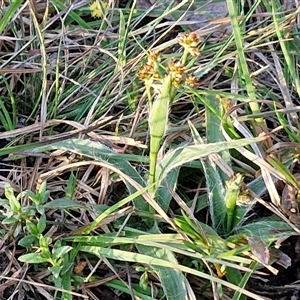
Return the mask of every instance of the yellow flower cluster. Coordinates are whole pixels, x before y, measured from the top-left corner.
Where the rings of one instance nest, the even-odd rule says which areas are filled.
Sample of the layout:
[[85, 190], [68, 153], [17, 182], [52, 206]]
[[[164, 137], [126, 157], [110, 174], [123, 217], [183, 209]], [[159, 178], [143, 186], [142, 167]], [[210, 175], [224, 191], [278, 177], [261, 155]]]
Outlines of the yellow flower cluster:
[[172, 60], [171, 60], [168, 66], [173, 79], [173, 82], [175, 86], [179, 86], [183, 80], [185, 71], [185, 67], [184, 66], [180, 60], [176, 60], [174, 59]]
[[154, 79], [160, 79], [160, 76], [158, 72], [157, 71], [159, 67], [158, 65], [160, 61], [160, 53], [156, 51], [150, 51], [150, 52], [148, 55], [147, 63], [139, 70], [138, 77], [142, 80], [144, 81]]
[[92, 17], [97, 18], [101, 18], [104, 14], [104, 12], [107, 7], [107, 3], [103, 1], [97, 1], [97, 0], [90, 4], [90, 8]]
[[195, 32], [186, 32], [184, 33], [180, 33], [177, 38], [178, 39], [178, 43], [185, 49], [194, 57], [198, 56], [200, 54], [200, 50], [197, 48], [200, 42], [200, 38], [198, 36]]
[[[195, 57], [199, 55], [200, 51], [198, 47], [200, 43], [200, 39], [195, 32], [186, 32], [178, 35], [178, 42], [184, 49], [186, 56], [183, 55], [181, 59], [171, 59], [168, 64], [168, 69], [167, 67], [166, 73], [171, 75], [172, 80], [172, 84], [176, 87], [180, 86], [183, 83], [196, 89], [199, 85], [198, 79], [193, 75], [187, 74], [185, 67], [185, 63], [187, 55], [189, 54]], [[161, 60], [161, 53], [157, 51], [150, 51], [148, 54], [148, 58], [146, 63], [140, 69], [138, 75], [139, 79], [144, 81], [151, 85], [156, 81], [162, 81], [164, 78], [162, 69], [158, 66]]]

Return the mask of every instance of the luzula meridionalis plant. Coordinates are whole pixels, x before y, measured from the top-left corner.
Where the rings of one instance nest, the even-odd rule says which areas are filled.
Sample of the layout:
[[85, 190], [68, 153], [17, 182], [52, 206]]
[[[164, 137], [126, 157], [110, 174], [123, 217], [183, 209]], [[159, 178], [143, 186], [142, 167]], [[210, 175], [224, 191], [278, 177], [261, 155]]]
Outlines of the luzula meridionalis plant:
[[150, 143], [150, 168], [149, 173], [150, 195], [155, 196], [157, 188], [156, 168], [158, 155], [162, 142], [166, 132], [170, 105], [173, 101], [176, 94], [176, 89], [184, 82], [189, 85], [195, 86], [197, 80], [192, 76], [187, 76], [185, 73], [185, 64], [189, 54], [196, 57], [199, 53], [198, 47], [200, 40], [194, 32], [189, 33], [183, 33], [178, 36], [178, 42], [184, 49], [181, 58], [176, 60], [171, 58], [165, 71], [160, 65], [161, 53], [153, 51], [149, 53], [147, 63], [139, 70], [139, 78], [144, 81], [149, 103], [149, 121]]
[[105, 10], [106, 9], [108, 5], [107, 2], [103, 1], [95, 1], [90, 4], [90, 8], [92, 17], [96, 18], [100, 18], [103, 17]]

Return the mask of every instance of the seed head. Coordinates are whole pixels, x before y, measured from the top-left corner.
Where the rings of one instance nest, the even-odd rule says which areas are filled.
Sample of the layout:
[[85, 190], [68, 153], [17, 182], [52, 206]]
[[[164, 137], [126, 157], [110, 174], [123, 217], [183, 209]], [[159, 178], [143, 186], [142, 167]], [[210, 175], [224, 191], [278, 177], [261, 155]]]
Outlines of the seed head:
[[97, 18], [101, 18], [104, 14], [104, 12], [107, 7], [107, 3], [103, 1], [97, 1], [97, 0], [90, 4], [90, 8], [92, 17]]
[[185, 84], [193, 88], [195, 88], [199, 87], [200, 84], [197, 78], [193, 75], [189, 75], [186, 77]]
[[148, 55], [146, 64], [141, 67], [138, 74], [139, 79], [140, 79], [144, 81], [152, 78], [153, 79], [157, 79], [157, 80], [161, 79], [160, 75], [158, 71], [161, 54], [157, 51], [150, 51]]
[[140, 68], [140, 69], [138, 73], [138, 78], [141, 80], [145, 81], [150, 79], [153, 75], [154, 68], [153, 64], [148, 64], [148, 63], [144, 65]]
[[148, 56], [148, 63], [156, 63], [160, 62], [161, 58], [161, 56], [160, 52], [153, 50], [152, 52], [151, 50]]
[[169, 64], [169, 69], [172, 76], [174, 82], [173, 82], [175, 86], [179, 86], [183, 80], [185, 71], [184, 65], [182, 64], [180, 60], [171, 60], [171, 61]]
[[197, 48], [200, 43], [200, 39], [199, 38], [195, 32], [187, 32], [183, 33], [180, 33], [177, 38], [178, 39], [178, 43], [194, 57], [199, 55], [200, 54], [200, 50]]

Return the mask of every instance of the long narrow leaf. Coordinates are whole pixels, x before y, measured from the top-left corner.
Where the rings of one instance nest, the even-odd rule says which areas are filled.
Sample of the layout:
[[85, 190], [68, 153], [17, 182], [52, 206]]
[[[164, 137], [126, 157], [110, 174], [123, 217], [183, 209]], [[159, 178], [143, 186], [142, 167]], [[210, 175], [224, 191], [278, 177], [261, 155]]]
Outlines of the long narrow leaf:
[[266, 138], [264, 137], [256, 137], [258, 138], [246, 139], [242, 139], [234, 141], [226, 142], [221, 142], [210, 144], [193, 145], [179, 148], [169, 152], [164, 157], [159, 163], [157, 167], [157, 173], [156, 177], [160, 182], [165, 179], [168, 173], [173, 169], [181, 166], [186, 163], [208, 156], [210, 154], [217, 153], [221, 151], [245, 146], [254, 143], [262, 141]]
[[264, 298], [257, 295], [242, 288], [240, 288], [235, 285], [223, 280], [200, 271], [187, 267], [167, 261], [163, 259], [155, 258], [144, 254], [134, 253], [116, 249], [110, 249], [99, 247], [95, 247], [83, 246], [80, 250], [91, 254], [100, 257], [104, 257], [124, 261], [145, 264], [152, 266], [154, 265], [158, 266], [162, 266], [173, 269], [180, 270], [187, 273], [209, 280], [227, 287], [233, 290], [237, 290], [242, 293], [257, 300], [263, 300]]
[[[151, 265], [152, 269], [157, 273], [160, 279], [163, 289], [168, 300], [187, 300], [187, 289], [184, 283], [185, 282], [185, 278], [183, 274], [180, 270], [172, 269], [163, 266], [157, 265]], [[179, 264], [178, 263], [174, 255], [171, 251], [165, 249], [140, 245], [137, 247], [140, 253], [144, 254], [171, 262], [175, 264]]]
[[[126, 155], [122, 155], [118, 154], [108, 147], [98, 142], [95, 142], [88, 139], [71, 139], [59, 142], [50, 145], [39, 147], [34, 151], [41, 152], [58, 149], [65, 150], [99, 161], [107, 162], [113, 165], [144, 187], [146, 184], [144, 180], [136, 170], [132, 166], [129, 162]], [[143, 210], [149, 210], [148, 206], [145, 202], [143, 198], [138, 197], [135, 201], [137, 208]], [[128, 189], [131, 193], [135, 193], [135, 189], [126, 183]], [[134, 158], [137, 159], [137, 157]]]
[[1, 20], [0, 21], [0, 35], [1, 35], [3, 31], [6, 27], [7, 25], [10, 21], [21, 4], [22, 2], [22, 0], [14, 0], [9, 2], [12, 2], [10, 3], [8, 8], [2, 16]]

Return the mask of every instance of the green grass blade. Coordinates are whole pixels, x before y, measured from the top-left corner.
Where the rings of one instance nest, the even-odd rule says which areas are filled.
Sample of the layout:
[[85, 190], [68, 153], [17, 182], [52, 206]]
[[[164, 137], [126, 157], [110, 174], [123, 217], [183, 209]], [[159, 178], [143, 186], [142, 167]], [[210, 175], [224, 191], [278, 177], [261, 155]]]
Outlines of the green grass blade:
[[264, 298], [257, 295], [244, 289], [240, 288], [235, 285], [223, 280], [200, 271], [162, 259], [157, 258], [142, 254], [130, 252], [125, 251], [116, 249], [109, 249], [101, 247], [91, 246], [82, 246], [80, 250], [83, 252], [86, 252], [99, 257], [104, 257], [117, 260], [137, 263], [146, 264], [152, 266], [162, 266], [173, 269], [188, 273], [209, 280], [227, 287], [235, 291], [237, 290], [244, 294], [257, 300], [263, 300]]
[[[180, 270], [172, 269], [161, 266], [155, 265], [151, 265], [151, 268], [156, 272], [160, 279], [166, 298], [172, 300], [184, 300], [188, 298], [187, 293], [187, 289], [184, 283], [185, 282], [185, 278], [183, 274]], [[174, 255], [171, 251], [164, 249], [158, 248], [139, 245], [137, 247], [140, 253], [153, 257], [165, 260], [173, 263], [178, 265], [178, 263]]]
[[186, 163], [199, 159], [206, 157], [210, 154], [217, 153], [221, 151], [232, 149], [245, 146], [253, 143], [261, 141], [265, 139], [264, 137], [256, 137], [258, 138], [246, 139], [242, 139], [234, 141], [226, 142], [221, 142], [209, 144], [194, 145], [183, 147], [181, 147], [167, 153], [164, 157], [159, 163], [157, 167], [157, 179], [160, 181], [164, 180], [169, 172], [173, 169], [181, 166]]
[[[37, 152], [43, 152], [51, 150], [63, 149], [89, 158], [98, 161], [100, 161], [111, 164], [117, 168], [130, 177], [142, 186], [144, 187], [146, 183], [142, 177], [130, 163], [131, 158], [137, 161], [141, 161], [143, 156], [137, 156], [133, 155], [127, 156], [124, 154], [120, 154], [116, 153], [108, 147], [98, 142], [96, 142], [86, 139], [71, 139], [45, 146], [39, 147], [34, 150]], [[149, 207], [142, 197], [138, 197], [135, 201], [136, 208], [143, 210], [148, 211]], [[125, 182], [126, 185], [131, 194], [137, 191], [129, 184]]]
[[15, 127], [12, 120], [10, 115], [2, 99], [2, 97], [0, 97], [0, 111], [1, 123], [6, 131], [15, 129]]
[[[239, 287], [243, 288], [247, 285], [246, 284], [250, 278], [252, 274], [252, 272], [248, 272], [238, 281], [240, 282], [236, 283]], [[232, 300], [243, 300], [248, 299], [238, 291], [236, 291], [233, 296]], [[252, 262], [249, 268], [253, 269], [254, 271], [257, 268], [258, 262], [254, 261], [256, 262]]]
[[132, 5], [130, 12], [126, 21], [122, 10], [119, 10], [120, 18], [119, 27], [119, 31], [118, 52], [118, 62], [116, 68], [117, 72], [121, 71], [126, 64], [127, 60], [126, 52], [127, 50], [128, 36], [130, 28], [129, 25], [132, 21], [134, 9], [134, 5]]
[[[227, 0], [227, 4], [229, 13], [231, 20], [234, 35], [237, 49], [239, 65], [241, 66], [242, 75], [244, 78], [246, 84], [246, 88], [249, 96], [252, 100], [256, 99], [256, 94], [252, 82], [247, 64], [246, 57], [244, 52], [243, 41], [243, 34], [241, 31], [241, 26], [238, 21], [238, 15], [237, 8], [239, 4], [239, 1]], [[253, 114], [254, 113], [260, 113], [259, 105], [255, 102], [250, 102], [249, 106]], [[258, 125], [261, 125], [264, 121], [259, 117], [256, 121]]]
[[11, 0], [7, 10], [2, 16], [1, 20], [0, 21], [0, 35], [1, 35], [3, 31], [9, 23], [11, 19], [12, 19], [15, 14], [15, 13], [21, 4], [22, 2], [22, 0], [13, 0], [12, 2]]
[[142, 189], [119, 201], [118, 202], [107, 209], [97, 217], [94, 221], [89, 224], [76, 229], [72, 232], [72, 235], [86, 235], [90, 234], [90, 232], [96, 229], [101, 222], [102, 221], [111, 214], [116, 211], [120, 209], [124, 205], [128, 203], [144, 193], [148, 190], [148, 187]]
[[[143, 290], [141, 287], [136, 284], [132, 284], [130, 288], [123, 282], [119, 280], [112, 280], [105, 283], [106, 286], [118, 291], [121, 291], [129, 295], [132, 295], [132, 291], [135, 297], [136, 295], [136, 299], [149, 300], [155, 300], [158, 298], [154, 298], [145, 294], [146, 293], [151, 294], [151, 289]], [[162, 293], [159, 293], [160, 298], [161, 297], [163, 296]]]
[[[92, 29], [90, 25], [83, 20], [77, 13], [71, 10], [70, 12], [69, 10], [69, 17], [76, 22], [81, 27], [85, 29]], [[67, 9], [66, 8], [66, 6], [61, 2], [63, 1], [57, 0], [51, 0], [51, 1], [55, 6], [61, 10]]]
[[[280, 17], [276, 11], [276, 7], [278, 7], [274, 1], [275, 0], [272, 0], [272, 5], [271, 5], [273, 20], [281, 49], [284, 56], [284, 62], [287, 66], [289, 72], [296, 88], [297, 94], [300, 95], [300, 86], [299, 75], [295, 68], [296, 65], [291, 56], [292, 56], [289, 52], [287, 48], [287, 43], [288, 43], [285, 39], [283, 35], [283, 31], [284, 30], [280, 29], [278, 18]], [[296, 11], [295, 14], [299, 14], [299, 8], [297, 13]]]

